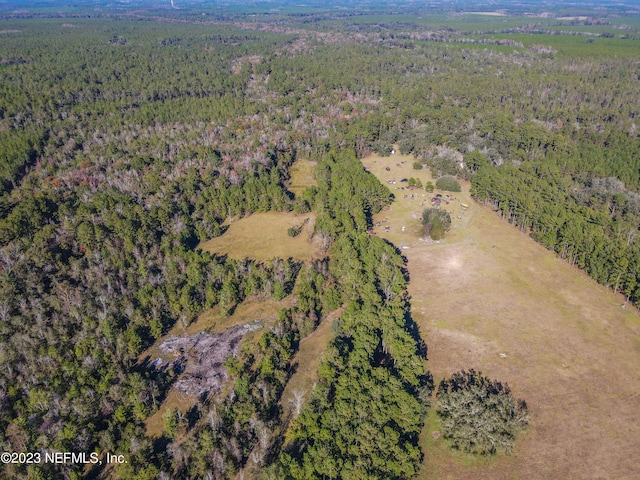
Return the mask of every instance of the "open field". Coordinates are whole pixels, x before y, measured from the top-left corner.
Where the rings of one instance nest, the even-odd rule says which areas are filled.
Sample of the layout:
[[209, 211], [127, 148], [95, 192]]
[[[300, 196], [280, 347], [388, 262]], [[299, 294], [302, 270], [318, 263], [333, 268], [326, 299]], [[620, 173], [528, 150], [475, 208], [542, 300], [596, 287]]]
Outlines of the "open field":
[[[408, 261], [413, 315], [429, 348], [428, 366], [437, 381], [456, 370], [473, 368], [510, 385], [515, 396], [527, 400], [531, 417], [530, 425], [512, 455], [488, 460], [450, 452], [441, 437], [435, 441], [431, 434], [439, 428], [434, 414], [430, 415], [422, 437], [426, 460], [419, 479], [640, 479], [640, 466], [635, 459], [640, 447], [640, 421], [637, 417], [640, 403], [640, 317], [634, 308], [621, 308], [624, 299], [599, 286], [584, 273], [570, 266], [486, 209], [470, 201], [467, 184], [457, 198], [471, 207], [458, 220], [459, 202], [453, 202], [453, 229], [440, 244], [424, 244], [418, 241], [420, 207], [394, 189], [398, 184], [390, 186], [397, 199], [390, 208], [376, 216], [376, 221], [389, 216], [390, 233], [377, 233], [402, 247]], [[384, 184], [389, 177], [419, 177], [424, 183], [429, 172], [412, 170], [412, 157], [386, 157], [367, 157], [363, 162]]]
[[[320, 248], [317, 242], [312, 237], [315, 218], [315, 214], [304, 214], [298, 215], [291, 213], [267, 212], [253, 214], [245, 218], [230, 223], [226, 232], [222, 235], [200, 244], [200, 249], [221, 255], [228, 255], [232, 258], [237, 259], [251, 258], [260, 261], [276, 258], [287, 258], [292, 257], [298, 260], [307, 260], [315, 257]], [[301, 227], [306, 220], [306, 223], [297, 237], [290, 237], [286, 231], [291, 227]]]
[[290, 168], [290, 179], [288, 183], [288, 190], [292, 192], [296, 195], [298, 195], [308, 187], [318, 185], [314, 177], [314, 173], [317, 162], [306, 160], [296, 160]]

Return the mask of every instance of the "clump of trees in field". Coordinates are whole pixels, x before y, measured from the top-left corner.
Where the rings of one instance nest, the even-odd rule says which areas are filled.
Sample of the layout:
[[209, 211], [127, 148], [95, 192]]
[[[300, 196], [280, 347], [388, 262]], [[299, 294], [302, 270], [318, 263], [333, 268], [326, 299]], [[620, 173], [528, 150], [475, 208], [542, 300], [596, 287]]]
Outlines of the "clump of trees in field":
[[417, 188], [422, 189], [423, 187], [423, 185], [420, 179], [418, 178], [410, 177], [408, 180], [408, 187], [413, 188]]
[[451, 218], [449, 213], [444, 210], [436, 208], [430, 208], [424, 210], [422, 214], [422, 222], [424, 229], [424, 235], [429, 237], [433, 240], [439, 240], [444, 238], [446, 232], [449, 231], [451, 224]]
[[493, 455], [499, 453], [509, 453], [513, 447], [518, 434], [528, 425], [529, 416], [526, 403], [513, 397], [507, 384], [493, 380], [472, 369], [455, 373], [449, 378], [441, 381], [436, 394], [437, 400], [436, 412], [440, 418], [443, 437], [450, 441], [452, 447], [472, 454], [485, 455]]
[[459, 192], [461, 191], [461, 185], [453, 176], [449, 175], [445, 175], [437, 179], [436, 186], [438, 189], [446, 191]]

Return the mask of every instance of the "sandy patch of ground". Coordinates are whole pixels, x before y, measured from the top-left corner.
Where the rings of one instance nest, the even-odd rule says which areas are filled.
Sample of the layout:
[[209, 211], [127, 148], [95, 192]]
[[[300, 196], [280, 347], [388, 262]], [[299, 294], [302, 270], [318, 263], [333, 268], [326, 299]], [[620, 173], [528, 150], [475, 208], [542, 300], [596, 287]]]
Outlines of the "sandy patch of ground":
[[[640, 464], [635, 460], [640, 447], [640, 368], [640, 317], [636, 309], [620, 309], [623, 299], [597, 284], [582, 272], [570, 266], [486, 209], [472, 202], [466, 190], [456, 196], [470, 207], [461, 217], [455, 212], [452, 230], [442, 243], [425, 245], [418, 241], [414, 202], [399, 196], [389, 210], [375, 218], [389, 217], [390, 231], [378, 233], [398, 245], [403, 244], [411, 278], [409, 286], [413, 315], [428, 346], [428, 366], [437, 381], [459, 369], [475, 368], [495, 379], [508, 383], [516, 396], [527, 401], [531, 415], [531, 424], [512, 455], [491, 460], [477, 459], [451, 452], [441, 438], [435, 440], [432, 434], [438, 427], [436, 417], [430, 416], [423, 435], [425, 461], [419, 479], [625, 479], [640, 478]], [[411, 169], [412, 157], [388, 158], [370, 157], [362, 161], [384, 184], [389, 173], [398, 176], [429, 175]]]

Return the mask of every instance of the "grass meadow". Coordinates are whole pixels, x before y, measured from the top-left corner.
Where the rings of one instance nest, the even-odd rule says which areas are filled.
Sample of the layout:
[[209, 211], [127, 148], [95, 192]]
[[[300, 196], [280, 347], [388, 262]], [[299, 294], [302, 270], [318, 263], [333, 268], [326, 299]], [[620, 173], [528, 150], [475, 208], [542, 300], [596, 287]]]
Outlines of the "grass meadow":
[[[437, 418], [431, 413], [422, 435], [425, 460], [419, 480], [454, 479], [608, 478], [629, 479], [640, 477], [640, 467], [635, 459], [640, 447], [640, 427], [635, 419], [640, 405], [638, 390], [640, 383], [640, 315], [631, 305], [623, 309], [624, 299], [594, 282], [583, 272], [569, 265], [497, 216], [493, 211], [475, 203], [470, 199], [468, 183], [456, 197], [470, 208], [460, 216], [458, 202], [451, 204], [453, 227], [442, 243], [420, 243], [419, 206], [393, 188], [397, 185], [389, 185], [397, 200], [375, 219], [387, 219], [391, 231], [377, 233], [401, 247], [408, 260], [412, 314], [428, 346], [428, 366], [436, 382], [458, 370], [474, 368], [493, 378], [509, 384], [515, 396], [526, 400], [531, 416], [530, 425], [511, 455], [492, 459], [479, 459], [451, 451], [438, 433]], [[413, 157], [371, 157], [362, 161], [385, 185], [389, 176], [430, 178], [427, 170], [412, 170]]]

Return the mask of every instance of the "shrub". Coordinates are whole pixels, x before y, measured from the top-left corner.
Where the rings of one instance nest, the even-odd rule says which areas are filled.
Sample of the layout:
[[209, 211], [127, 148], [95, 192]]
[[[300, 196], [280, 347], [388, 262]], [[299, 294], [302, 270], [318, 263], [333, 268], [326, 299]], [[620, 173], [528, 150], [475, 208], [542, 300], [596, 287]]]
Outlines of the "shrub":
[[294, 212], [300, 214], [309, 212], [311, 209], [309, 204], [304, 198], [296, 197], [294, 200], [293, 208]]
[[415, 148], [415, 138], [411, 137], [400, 140], [398, 143], [399, 150], [401, 154], [405, 155], [409, 154], [413, 152]]
[[425, 191], [432, 193], [434, 190], [434, 186], [432, 181], [427, 181], [424, 188], [425, 188]]
[[454, 373], [451, 378], [440, 383], [436, 396], [437, 404], [436, 412], [440, 416], [443, 436], [451, 442], [452, 447], [469, 453], [483, 455], [493, 455], [497, 453], [509, 453], [513, 448], [517, 434], [528, 425], [528, 413], [526, 403], [522, 400], [516, 400], [511, 394], [508, 385], [490, 379], [472, 370]]
[[288, 228], [287, 232], [288, 236], [293, 237], [297, 237], [295, 236], [299, 235], [302, 230], [302, 226], [298, 227], [292, 227]]
[[459, 182], [453, 177], [449, 175], [444, 176], [439, 178], [436, 182], [436, 186], [438, 189], [446, 191], [459, 192], [461, 191], [461, 186]]
[[378, 154], [381, 156], [386, 157], [391, 155], [392, 150], [392, 146], [386, 143], [381, 142], [383, 141], [377, 141], [373, 146], [373, 150]]
[[410, 177], [408, 181], [408, 186], [411, 187], [422, 188], [422, 183], [420, 180], [413, 177]]

